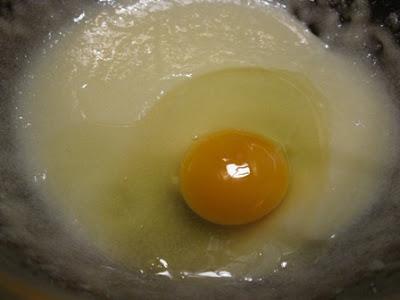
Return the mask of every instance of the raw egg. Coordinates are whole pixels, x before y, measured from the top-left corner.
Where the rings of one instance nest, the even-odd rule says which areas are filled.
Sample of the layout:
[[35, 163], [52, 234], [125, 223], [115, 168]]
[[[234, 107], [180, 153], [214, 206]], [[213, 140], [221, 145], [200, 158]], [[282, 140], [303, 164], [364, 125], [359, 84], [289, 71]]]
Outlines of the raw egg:
[[388, 171], [396, 158], [398, 134], [395, 111], [377, 75], [370, 79], [370, 72], [362, 63], [333, 52], [283, 9], [269, 1], [121, 0], [110, 1], [85, 15], [60, 35], [54, 34], [48, 48], [34, 60], [18, 105], [16, 127], [26, 173], [43, 202], [70, 235], [127, 270], [172, 278], [208, 276], [217, 277], [258, 278], [280, 269], [288, 254], [301, 260], [298, 250], [307, 251], [314, 245], [347, 228], [367, 211], [382, 194], [388, 182]]

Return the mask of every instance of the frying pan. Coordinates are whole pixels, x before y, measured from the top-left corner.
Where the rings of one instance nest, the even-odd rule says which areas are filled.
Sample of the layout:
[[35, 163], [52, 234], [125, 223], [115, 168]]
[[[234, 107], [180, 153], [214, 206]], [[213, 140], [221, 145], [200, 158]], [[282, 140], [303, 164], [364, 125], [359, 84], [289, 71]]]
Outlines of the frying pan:
[[[134, 271], [117, 264], [94, 250], [91, 246], [77, 242], [63, 228], [30, 186], [24, 175], [18, 155], [15, 132], [18, 121], [15, 117], [17, 108], [15, 99], [22, 96], [18, 85], [29, 77], [28, 69], [34, 57], [34, 53], [45, 47], [46, 43], [67, 24], [87, 10], [101, 9], [114, 1], [74, 0], [0, 0], [0, 299], [246, 299], [400, 299], [400, 161], [396, 166], [396, 171], [391, 179], [390, 188], [365, 217], [320, 250], [318, 261], [311, 257], [278, 274], [268, 276], [257, 282], [244, 282], [233, 279], [216, 278], [212, 279], [196, 278], [176, 281], [150, 275], [140, 276]], [[387, 88], [395, 104], [400, 106], [400, 3], [395, 0], [287, 0], [282, 2], [291, 13], [335, 51], [346, 50], [363, 57], [366, 62], [384, 74]], [[61, 247], [66, 243], [72, 247]]]

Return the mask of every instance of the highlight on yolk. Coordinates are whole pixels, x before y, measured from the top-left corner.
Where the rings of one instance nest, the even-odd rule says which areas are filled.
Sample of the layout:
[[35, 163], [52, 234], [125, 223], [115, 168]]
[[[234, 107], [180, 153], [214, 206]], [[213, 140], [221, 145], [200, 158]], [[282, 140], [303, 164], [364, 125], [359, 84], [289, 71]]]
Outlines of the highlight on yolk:
[[190, 208], [201, 217], [213, 223], [224, 225], [237, 225], [249, 223], [257, 220], [268, 214], [281, 203], [287, 191], [289, 178], [289, 167], [283, 149], [279, 144], [258, 135], [237, 130], [224, 130], [207, 136], [196, 141], [191, 147], [182, 161], [180, 173], [180, 188], [185, 201]]

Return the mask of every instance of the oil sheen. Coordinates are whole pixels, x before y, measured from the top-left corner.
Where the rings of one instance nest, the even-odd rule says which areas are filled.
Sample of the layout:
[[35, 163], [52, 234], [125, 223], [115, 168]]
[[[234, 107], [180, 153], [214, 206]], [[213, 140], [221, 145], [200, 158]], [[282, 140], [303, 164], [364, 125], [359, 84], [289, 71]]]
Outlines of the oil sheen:
[[[380, 199], [395, 157], [395, 138], [398, 134], [394, 108], [376, 76], [372, 77], [370, 71], [358, 62], [333, 53], [280, 7], [268, 1], [116, 1], [92, 12], [66, 30], [63, 37], [52, 41], [46, 55], [39, 55], [32, 69], [32, 77], [20, 101], [26, 126], [20, 126], [18, 132], [28, 176], [50, 208], [63, 212], [65, 225], [84, 234], [99, 251], [127, 267], [170, 277], [191, 276], [237, 276], [249, 278], [274, 271], [287, 256], [315, 241], [326, 241], [330, 236], [347, 228]], [[281, 205], [260, 222], [240, 227], [226, 227], [211, 224], [199, 218], [184, 205], [179, 190], [179, 166], [185, 152], [197, 138], [212, 132], [228, 128], [247, 131], [275, 140], [285, 148], [290, 170], [289, 190]]]

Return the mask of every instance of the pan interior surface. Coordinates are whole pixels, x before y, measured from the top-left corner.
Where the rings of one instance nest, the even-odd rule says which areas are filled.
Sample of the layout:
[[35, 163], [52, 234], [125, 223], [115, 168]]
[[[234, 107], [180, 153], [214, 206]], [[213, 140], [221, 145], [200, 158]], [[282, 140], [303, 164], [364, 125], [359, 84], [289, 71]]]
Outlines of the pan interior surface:
[[[0, 205], [1, 241], [18, 247], [31, 259], [29, 264], [76, 289], [84, 289], [93, 294], [117, 299], [137, 295], [149, 297], [160, 287], [187, 296], [201, 287], [204, 297], [211, 290], [221, 297], [241, 286], [238, 295], [293, 296], [330, 295], [356, 279], [357, 274], [386, 269], [386, 264], [397, 258], [389, 252], [397, 237], [393, 226], [396, 222], [395, 170], [398, 164], [398, 110], [379, 70], [366, 64], [365, 59], [356, 53], [357, 44], [368, 45], [374, 32], [379, 32], [386, 63], [396, 52], [380, 28], [365, 29], [365, 1], [353, 1], [352, 23], [333, 29], [334, 11], [324, 18], [325, 3], [299, 5], [294, 1], [285, 5], [267, 1], [106, 1], [83, 9], [78, 1], [71, 17], [66, 10], [47, 7], [56, 24], [58, 12], [71, 20], [71, 25], [44, 35], [44, 45], [29, 59], [21, 53], [20, 61], [30, 61], [21, 78], [16, 102], [9, 102], [13, 118], [10, 134], [17, 136], [14, 154], [4, 147], [5, 169], [19, 168], [22, 184], [12, 175], [5, 177], [4, 191]], [[216, 226], [201, 220], [186, 207], [179, 192], [179, 166], [186, 150], [205, 135], [230, 128], [250, 132], [269, 138], [284, 146], [290, 168], [289, 191], [281, 206], [259, 222], [241, 227]], [[2, 27], [6, 35], [15, 30], [16, 40], [23, 41], [25, 32], [45, 32], [45, 25]], [[287, 9], [303, 20], [321, 37], [317, 39], [306, 26], [287, 13]], [[331, 47], [334, 43], [351, 45], [349, 51], [339, 52]], [[15, 25], [23, 14], [16, 4]], [[15, 201], [10, 187], [14, 186], [20, 201]], [[294, 284], [283, 292], [273, 287]], [[397, 66], [394, 58], [384, 71]]]

